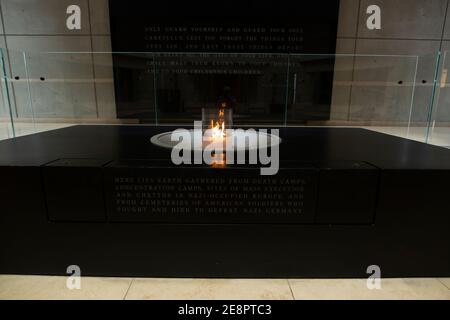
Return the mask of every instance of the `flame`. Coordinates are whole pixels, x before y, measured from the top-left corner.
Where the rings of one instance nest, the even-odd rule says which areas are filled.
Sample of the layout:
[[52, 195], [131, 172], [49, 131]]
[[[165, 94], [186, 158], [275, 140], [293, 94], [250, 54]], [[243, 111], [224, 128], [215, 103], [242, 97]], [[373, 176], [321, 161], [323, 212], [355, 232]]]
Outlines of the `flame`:
[[[217, 121], [211, 120], [210, 128], [211, 130], [211, 140], [216, 142], [223, 143], [225, 140], [226, 135], [224, 115], [225, 115], [225, 111], [223, 108], [219, 108], [218, 117]], [[212, 166], [218, 168], [225, 167], [225, 154], [222, 152], [218, 153], [214, 153], [212, 156]]]
[[212, 139], [217, 139], [225, 137], [225, 122], [223, 119], [224, 114], [224, 110], [220, 108], [219, 113], [219, 120], [215, 122], [213, 121], [215, 120], [211, 120], [211, 125]]
[[214, 122], [215, 121], [211, 120], [211, 134], [213, 139], [226, 137], [225, 136], [225, 122], [223, 121], [217, 121], [214, 126]]

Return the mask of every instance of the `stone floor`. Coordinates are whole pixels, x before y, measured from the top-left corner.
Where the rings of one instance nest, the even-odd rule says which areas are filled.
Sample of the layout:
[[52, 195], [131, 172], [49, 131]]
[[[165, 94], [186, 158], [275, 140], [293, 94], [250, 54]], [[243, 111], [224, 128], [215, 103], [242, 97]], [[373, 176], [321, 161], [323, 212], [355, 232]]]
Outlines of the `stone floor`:
[[365, 279], [295, 279], [190, 279], [144, 278], [109, 278], [81, 277], [81, 289], [68, 290], [65, 277], [43, 276], [26, 276], [0, 275], [0, 299], [105, 299], [120, 300], [124, 299], [133, 300], [171, 299], [180, 300], [216, 299], [261, 300], [348, 299], [435, 299], [450, 300], [450, 278], [439, 278], [381, 279], [381, 289], [368, 290]]
[[401, 137], [422, 142], [426, 142], [426, 137], [428, 134], [428, 143], [433, 145], [442, 146], [450, 148], [450, 127], [441, 127], [431, 128], [428, 133], [425, 127], [410, 127], [409, 129], [405, 127], [381, 127], [373, 126], [371, 127], [362, 127], [364, 128], [375, 131], [387, 134]]

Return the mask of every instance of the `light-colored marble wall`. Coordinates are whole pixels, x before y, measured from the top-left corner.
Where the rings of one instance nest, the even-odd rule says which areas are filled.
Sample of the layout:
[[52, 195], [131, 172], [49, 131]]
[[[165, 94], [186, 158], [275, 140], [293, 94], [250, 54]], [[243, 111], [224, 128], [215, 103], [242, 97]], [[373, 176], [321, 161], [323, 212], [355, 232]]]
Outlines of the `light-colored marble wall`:
[[351, 101], [349, 108], [350, 120], [364, 120], [408, 122], [410, 118], [414, 121], [425, 121], [430, 103], [436, 58], [436, 53], [439, 49], [440, 41], [430, 40], [423, 40], [419, 41], [409, 40], [375, 39], [357, 39], [356, 43], [354, 73]]
[[[331, 120], [392, 121], [426, 121], [431, 96], [434, 65], [434, 54], [438, 49], [450, 50], [450, 10], [447, 10], [449, 0], [341, 0], [338, 25], [337, 54], [344, 54], [336, 58], [331, 114]], [[10, 78], [20, 77], [10, 85], [11, 107], [17, 117], [28, 117], [33, 114], [37, 117], [100, 118], [115, 119], [115, 105], [111, 55], [103, 52], [111, 51], [108, 0], [0, 0], [0, 46], [9, 48], [5, 59]], [[450, 94], [446, 85], [439, 89], [438, 106], [432, 113], [438, 121], [450, 121]], [[69, 31], [65, 25], [65, 10], [70, 3], [80, 5], [82, 12], [82, 28], [78, 31]], [[367, 5], [378, 4], [382, 10], [382, 29], [369, 31], [365, 26]], [[41, 51], [54, 51], [95, 52], [91, 54], [76, 54], [42, 55]], [[4, 96], [1, 99], [0, 117], [5, 114]], [[380, 55], [377, 57], [359, 56], [355, 58], [351, 54], [366, 55]], [[408, 57], [389, 57], [385, 55], [407, 55]], [[27, 70], [32, 81], [25, 82]], [[443, 66], [450, 65], [448, 56]], [[27, 54], [24, 60], [22, 51]]]
[[[447, 0], [360, 0], [360, 7], [358, 23], [357, 36], [361, 38], [403, 39], [410, 39], [419, 40], [432, 39], [441, 40], [447, 6]], [[366, 26], [366, 10], [369, 5], [377, 5], [381, 8], [382, 28], [379, 30], [369, 30]]]
[[[10, 52], [11, 65], [15, 77], [21, 77], [14, 84], [18, 117], [27, 118], [34, 116], [40, 118], [97, 118], [97, 109], [94, 84], [94, 74], [91, 50], [91, 40], [89, 36], [7, 36], [8, 45], [18, 51]], [[45, 53], [60, 51], [62, 47], [66, 52], [87, 52], [85, 53]], [[33, 51], [28, 51], [28, 48], [33, 48]], [[28, 104], [31, 96], [31, 106]]]
[[[349, 53], [352, 41], [356, 41], [352, 53], [357, 55], [354, 60], [354, 67], [345, 67], [352, 71], [346, 74], [345, 80], [349, 80], [351, 84], [343, 87], [339, 74], [335, 74], [331, 120], [345, 120], [387, 122], [402, 122], [409, 121], [426, 122], [433, 91], [432, 86], [436, 64], [436, 54], [440, 49], [445, 50], [450, 49], [445, 40], [450, 40], [450, 11], [447, 11], [449, 0], [341, 0], [338, 32], [337, 53]], [[367, 7], [373, 3], [381, 7], [382, 30], [370, 30], [366, 27]], [[450, 97], [445, 88], [441, 90], [440, 104], [438, 112], [432, 112], [437, 121], [450, 121], [450, 106], [446, 102]], [[336, 67], [342, 65], [338, 57]], [[372, 57], [366, 55], [378, 55]]]
[[108, 0], [89, 0], [90, 9], [91, 31], [91, 35], [110, 35], [109, 14]]
[[360, 0], [340, 0], [339, 16], [338, 21], [338, 29], [337, 34], [338, 38], [348, 37], [351, 38], [355, 38], [357, 33], [357, 32], [359, 5]]
[[[115, 119], [115, 111], [111, 54], [96, 54], [92, 51], [111, 52], [110, 41], [108, 0], [0, 0], [2, 22], [0, 47], [6, 47], [11, 81], [12, 108], [15, 116], [22, 118], [46, 118], [93, 119], [100, 118]], [[81, 8], [81, 30], [69, 30], [66, 26], [66, 8], [74, 3]], [[6, 109], [4, 104], [2, 110]]]
[[115, 102], [112, 55], [107, 52], [111, 52], [111, 40], [109, 35], [104, 35], [100, 36], [92, 36], [94, 70], [97, 101], [99, 116], [101, 118], [112, 119], [116, 118]]
[[[88, 0], [1, 0], [4, 24], [6, 34], [15, 35], [70, 35], [77, 34], [90, 35], [90, 25]], [[80, 6], [81, 12], [81, 30], [69, 30], [66, 26], [66, 8], [72, 4]]]

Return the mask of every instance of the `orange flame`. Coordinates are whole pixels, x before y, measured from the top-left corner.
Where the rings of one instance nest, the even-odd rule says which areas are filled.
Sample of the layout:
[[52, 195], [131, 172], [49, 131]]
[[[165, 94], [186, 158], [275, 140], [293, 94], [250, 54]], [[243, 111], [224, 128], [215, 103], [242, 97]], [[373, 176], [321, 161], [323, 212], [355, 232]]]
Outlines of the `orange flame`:
[[213, 139], [217, 138], [221, 138], [225, 137], [225, 122], [221, 121], [217, 121], [215, 125], [213, 120], [211, 120], [211, 129], [212, 137]]
[[211, 120], [212, 138], [214, 139], [221, 138], [225, 137], [225, 122], [223, 119], [224, 114], [224, 110], [220, 108], [219, 113], [219, 120], [214, 123], [214, 120]]

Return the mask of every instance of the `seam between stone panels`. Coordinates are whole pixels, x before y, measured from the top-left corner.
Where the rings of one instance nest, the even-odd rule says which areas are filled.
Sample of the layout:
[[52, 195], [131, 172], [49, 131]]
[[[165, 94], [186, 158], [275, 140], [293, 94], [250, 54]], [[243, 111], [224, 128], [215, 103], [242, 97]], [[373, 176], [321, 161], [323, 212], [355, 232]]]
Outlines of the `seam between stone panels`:
[[122, 300], [126, 300], [128, 294], [134, 281], [134, 278], [132, 278], [126, 292], [125, 293], [125, 294]]

